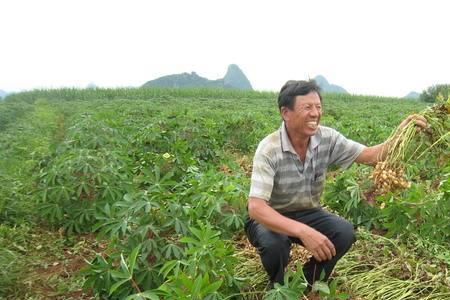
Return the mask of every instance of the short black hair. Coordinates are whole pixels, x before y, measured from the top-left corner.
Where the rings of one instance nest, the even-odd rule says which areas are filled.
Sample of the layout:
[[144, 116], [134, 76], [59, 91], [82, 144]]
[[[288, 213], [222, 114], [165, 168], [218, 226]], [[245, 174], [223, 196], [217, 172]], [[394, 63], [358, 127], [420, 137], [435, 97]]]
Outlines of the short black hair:
[[294, 108], [295, 102], [295, 97], [300, 95], [301, 96], [306, 95], [311, 92], [316, 92], [319, 96], [321, 103], [322, 101], [322, 97], [320, 93], [320, 88], [314, 79], [307, 81], [302, 80], [298, 81], [292, 80], [287, 81], [280, 90], [278, 98], [278, 106], [281, 111], [282, 106], [287, 107], [291, 110]]

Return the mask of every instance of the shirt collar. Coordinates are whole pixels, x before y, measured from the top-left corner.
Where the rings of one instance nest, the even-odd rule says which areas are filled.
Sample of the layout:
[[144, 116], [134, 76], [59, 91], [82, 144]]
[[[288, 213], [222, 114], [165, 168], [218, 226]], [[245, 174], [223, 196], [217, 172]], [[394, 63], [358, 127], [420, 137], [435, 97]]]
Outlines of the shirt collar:
[[[281, 135], [280, 134], [282, 151], [285, 152], [290, 152], [294, 154], [297, 154], [290, 140], [285, 126], [285, 122], [283, 121], [280, 129]], [[310, 140], [308, 148], [311, 150], [315, 149], [319, 144], [321, 140], [321, 135], [320, 124], [319, 127], [315, 135], [310, 137]]]

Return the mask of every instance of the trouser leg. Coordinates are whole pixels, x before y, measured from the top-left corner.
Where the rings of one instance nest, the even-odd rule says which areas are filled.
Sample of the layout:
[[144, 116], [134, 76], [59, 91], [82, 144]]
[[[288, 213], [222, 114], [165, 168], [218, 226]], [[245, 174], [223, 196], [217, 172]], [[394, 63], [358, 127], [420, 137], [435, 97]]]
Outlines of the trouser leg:
[[[330, 260], [319, 262], [313, 257], [305, 264], [303, 269], [306, 279], [310, 284], [319, 279], [322, 271], [324, 272], [324, 276], [323, 280], [327, 280], [338, 260], [348, 251], [355, 240], [353, 225], [344, 219], [325, 211], [320, 208], [317, 208], [286, 214], [286, 217], [292, 218], [313, 228], [327, 236], [334, 245], [336, 250], [336, 255]], [[298, 238], [289, 237], [285, 235], [273, 232], [254, 220], [248, 220], [245, 227], [248, 239], [252, 245], [256, 247], [260, 255], [262, 263], [272, 282], [283, 283], [284, 271], [289, 259], [290, 247], [292, 242], [303, 244]]]
[[263, 266], [268, 274], [269, 278], [272, 283], [278, 283], [283, 284], [284, 272], [289, 260], [291, 242], [288, 236], [274, 232], [253, 220], [248, 219], [246, 223], [245, 230], [248, 238], [251, 244], [256, 247], [260, 256]]
[[[333, 244], [336, 250], [336, 255], [330, 260], [319, 262], [313, 257], [305, 264], [303, 270], [307, 281], [311, 284], [315, 281], [320, 279], [322, 271], [324, 274], [323, 280], [328, 280], [331, 273], [338, 260], [351, 248], [351, 246], [355, 241], [355, 236], [353, 226], [350, 222], [342, 218], [321, 209], [315, 209], [310, 212], [298, 212], [288, 216], [289, 217], [297, 220], [315, 229], [328, 237]], [[293, 238], [293, 241], [302, 244], [300, 240]]]

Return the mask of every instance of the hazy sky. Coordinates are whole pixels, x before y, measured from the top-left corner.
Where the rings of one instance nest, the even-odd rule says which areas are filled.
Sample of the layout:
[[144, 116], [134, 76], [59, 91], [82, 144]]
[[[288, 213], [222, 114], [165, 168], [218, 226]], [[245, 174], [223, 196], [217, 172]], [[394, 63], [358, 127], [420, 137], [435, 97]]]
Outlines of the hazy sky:
[[351, 93], [393, 96], [403, 96], [413, 90], [420, 92], [428, 86], [438, 83], [450, 83], [450, 4], [443, 0], [403, 1], [386, 0], [368, 1], [242, 1], [201, 1], [189, 0], [166, 1], [40, 0], [0, 0], [0, 89], [10, 91], [25, 89], [71, 86], [86, 87], [91, 81], [101, 87], [126, 86], [139, 86], [147, 81], [164, 75], [195, 71], [201, 76], [214, 79], [223, 77], [229, 64], [237, 63], [257, 90], [278, 90], [284, 82], [290, 79], [306, 79], [321, 74], [331, 82], [342, 86]]

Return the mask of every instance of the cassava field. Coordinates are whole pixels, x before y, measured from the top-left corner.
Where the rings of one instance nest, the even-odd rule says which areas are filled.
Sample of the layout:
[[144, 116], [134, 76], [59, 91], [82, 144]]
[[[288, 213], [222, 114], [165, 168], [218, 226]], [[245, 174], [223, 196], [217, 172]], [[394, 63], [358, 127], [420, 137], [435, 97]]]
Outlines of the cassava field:
[[[0, 103], [0, 299], [301, 299], [305, 284], [299, 267], [309, 254], [300, 247], [294, 247], [285, 285], [266, 291], [266, 277], [255, 251], [246, 241], [243, 232], [253, 153], [262, 137], [281, 126], [274, 93], [197, 89], [63, 89], [12, 94]], [[374, 168], [355, 164], [348, 170], [329, 169], [326, 188], [322, 200], [325, 207], [352, 221], [357, 229], [358, 241], [336, 267], [333, 281], [314, 284], [311, 299], [450, 299], [450, 145], [448, 111], [431, 115], [433, 126], [410, 140], [402, 153], [403, 189], [378, 190], [371, 178]], [[401, 120], [411, 113], [422, 112], [427, 106], [422, 102], [392, 98], [325, 94], [322, 123], [337, 129], [350, 138], [368, 145], [374, 145], [387, 139]]]

